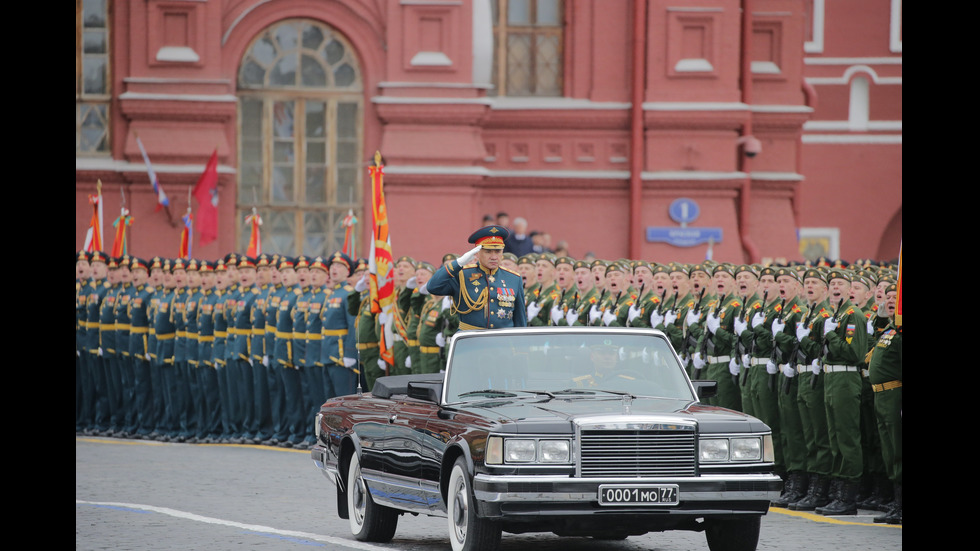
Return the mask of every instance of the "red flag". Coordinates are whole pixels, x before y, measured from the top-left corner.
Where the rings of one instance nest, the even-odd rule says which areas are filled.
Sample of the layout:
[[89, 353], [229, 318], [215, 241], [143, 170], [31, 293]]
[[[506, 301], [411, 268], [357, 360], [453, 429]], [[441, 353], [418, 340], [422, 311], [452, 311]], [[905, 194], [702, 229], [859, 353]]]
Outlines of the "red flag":
[[101, 189], [102, 185], [100, 179], [97, 183], [97, 195], [89, 195], [89, 201], [93, 208], [93, 214], [90, 223], [90, 227], [87, 233], [85, 245], [84, 249], [88, 252], [103, 251], [103, 203]]
[[262, 247], [259, 227], [262, 225], [262, 218], [257, 213], [257, 211], [253, 206], [252, 213], [245, 218], [245, 222], [250, 225], [250, 239], [246, 254], [248, 256], [255, 258], [262, 254]]
[[218, 199], [217, 181], [218, 183], [217, 164], [217, 147], [212, 154], [203, 172], [194, 188], [193, 193], [198, 203], [198, 222], [200, 237], [200, 244], [204, 245], [217, 239], [218, 223], [217, 211]]
[[394, 341], [392, 328], [394, 295], [394, 267], [383, 188], [383, 169], [380, 153], [376, 152], [374, 166], [369, 167], [372, 180], [373, 234], [369, 264], [369, 279], [371, 299], [371, 311], [379, 314], [383, 329], [379, 336], [380, 358], [390, 365], [394, 365], [394, 358], [392, 346]]
[[113, 224], [116, 229], [112, 252], [112, 257], [120, 257], [128, 253], [128, 244], [126, 234], [127, 227], [132, 224], [132, 218], [129, 213], [129, 210], [122, 206], [120, 216]]
[[181, 239], [178, 255], [179, 258], [188, 259], [192, 256], [193, 226], [193, 216], [189, 209], [187, 213], [182, 219], [184, 226], [182, 230]]
[[901, 244], [900, 249], [898, 268], [897, 285], [897, 297], [895, 315], [895, 324], [898, 328], [902, 326], [902, 255]]

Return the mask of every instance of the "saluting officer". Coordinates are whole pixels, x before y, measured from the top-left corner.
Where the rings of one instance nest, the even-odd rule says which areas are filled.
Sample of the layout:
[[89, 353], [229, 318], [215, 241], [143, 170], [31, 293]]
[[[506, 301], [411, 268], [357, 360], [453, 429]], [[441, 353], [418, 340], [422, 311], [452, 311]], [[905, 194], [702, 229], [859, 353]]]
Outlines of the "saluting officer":
[[510, 231], [495, 224], [478, 230], [470, 236], [469, 242], [477, 245], [459, 258], [439, 268], [426, 285], [431, 294], [447, 295], [453, 298], [454, 311], [459, 315], [459, 330], [523, 327], [527, 325], [527, 318], [523, 282], [520, 275], [499, 267], [503, 252], [504, 242]]

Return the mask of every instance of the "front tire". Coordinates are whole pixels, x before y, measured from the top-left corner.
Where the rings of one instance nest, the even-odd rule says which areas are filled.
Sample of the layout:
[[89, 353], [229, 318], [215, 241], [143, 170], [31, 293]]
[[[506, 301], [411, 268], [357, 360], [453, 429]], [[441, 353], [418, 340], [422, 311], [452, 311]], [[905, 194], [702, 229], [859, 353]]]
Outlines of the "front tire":
[[347, 486], [347, 503], [349, 522], [352, 533], [357, 540], [382, 543], [389, 542], [393, 537], [396, 530], [398, 518], [398, 512], [390, 508], [374, 503], [369, 490], [362, 476], [358, 457], [354, 452], [348, 465]]
[[757, 547], [761, 528], [761, 517], [757, 516], [747, 519], [713, 521], [711, 526], [705, 529], [706, 538], [710, 551], [755, 551]]
[[456, 461], [453, 467], [449, 481], [447, 496], [447, 504], [449, 535], [453, 551], [495, 551], [499, 546], [501, 535], [501, 529], [498, 524], [478, 517], [476, 513], [475, 500], [464, 459], [460, 457]]

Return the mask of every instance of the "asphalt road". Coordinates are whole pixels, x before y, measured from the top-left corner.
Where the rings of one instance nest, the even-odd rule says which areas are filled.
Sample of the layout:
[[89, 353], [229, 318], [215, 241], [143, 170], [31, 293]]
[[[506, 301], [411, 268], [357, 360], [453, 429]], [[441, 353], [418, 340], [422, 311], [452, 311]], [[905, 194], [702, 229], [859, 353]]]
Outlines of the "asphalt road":
[[[219, 551], [248, 549], [271, 550], [360, 550], [449, 551], [446, 518], [403, 515], [391, 544], [364, 544], [353, 539], [346, 520], [336, 517], [335, 490], [313, 465], [309, 452], [258, 446], [177, 444], [76, 436], [76, 550], [190, 550]], [[902, 549], [902, 527], [873, 524], [874, 511], [861, 511], [857, 517], [826, 517], [774, 508], [763, 519], [759, 550], [854, 551], [886, 551]], [[600, 542], [585, 538], [561, 538], [548, 534], [503, 534], [501, 550], [570, 551], [708, 551], [703, 534], [688, 532], [664, 532], [631, 537], [624, 541]]]

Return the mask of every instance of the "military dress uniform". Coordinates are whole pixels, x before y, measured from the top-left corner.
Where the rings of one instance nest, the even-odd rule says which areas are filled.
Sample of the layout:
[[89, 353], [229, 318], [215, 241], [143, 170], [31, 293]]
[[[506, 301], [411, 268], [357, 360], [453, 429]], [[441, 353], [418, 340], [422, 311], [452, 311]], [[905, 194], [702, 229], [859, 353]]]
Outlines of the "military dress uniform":
[[[706, 400], [708, 404], [741, 411], [741, 394], [731, 376], [729, 364], [735, 351], [734, 320], [742, 310], [743, 300], [733, 292], [726, 296], [717, 298], [715, 307], [709, 311], [707, 317], [714, 316], [718, 319], [719, 325], [713, 334], [707, 326], [707, 318], [705, 320], [705, 328], [701, 336], [700, 349], [705, 362], [704, 373], [705, 378], [717, 381], [717, 395]], [[728, 266], [720, 266], [715, 269], [733, 270]]]
[[355, 332], [361, 383], [366, 391], [370, 391], [376, 379], [384, 374], [378, 365], [380, 354], [377, 321], [377, 317], [371, 310], [371, 301], [370, 290], [366, 285], [366, 278], [358, 285], [365, 286], [364, 290], [357, 289], [348, 295], [348, 311], [355, 319]]
[[[148, 281], [135, 288], [127, 307], [130, 324], [128, 347], [133, 364], [133, 406], [134, 414], [132, 427], [129, 431], [138, 438], [145, 438], [151, 433], [155, 425], [148, 342], [151, 323], [148, 312], [155, 289]], [[139, 269], [149, 271], [149, 265], [145, 260], [133, 258], [131, 270]]]
[[869, 367], [869, 379], [873, 388], [876, 414], [882, 453], [887, 475], [893, 485], [894, 505], [884, 516], [874, 518], [874, 522], [885, 522], [891, 524], [898, 524], [902, 523], [903, 486], [902, 434], [903, 430], [902, 415], [903, 400], [902, 377], [902, 327], [891, 323], [886, 328], [870, 352]]
[[420, 361], [417, 373], [437, 373], [445, 369], [445, 344], [447, 340], [458, 328], [458, 318], [453, 311], [451, 299], [440, 295], [425, 294], [422, 303], [418, 305], [418, 313], [420, 321], [417, 333]]
[[[487, 269], [477, 262], [460, 265], [459, 260], [455, 259], [439, 268], [426, 285], [430, 294], [452, 296], [454, 313], [458, 315], [460, 330], [505, 328], [528, 326], [523, 281], [520, 275], [502, 268]], [[508, 234], [507, 229], [499, 226], [488, 226], [479, 230], [470, 236], [469, 242], [488, 249], [502, 249], [504, 240]]]
[[[294, 324], [297, 319], [296, 309], [304, 296], [304, 290], [300, 283], [286, 288], [286, 292], [280, 297], [276, 319], [276, 339], [272, 362], [278, 367], [282, 390], [282, 403], [280, 407], [280, 425], [273, 437], [280, 447], [291, 447], [301, 442], [305, 434], [302, 424], [305, 419], [306, 410], [303, 392], [303, 375], [294, 360]], [[300, 260], [286, 259], [280, 265], [280, 270], [288, 267], [286, 263], [295, 267]], [[305, 328], [305, 317], [303, 322]]]
[[[212, 288], [204, 288], [201, 292], [197, 308], [198, 312], [196, 317], [198, 340], [198, 364], [194, 372], [197, 382], [199, 394], [197, 406], [197, 441], [204, 443], [212, 443], [219, 442], [222, 434], [220, 389], [215, 361], [215, 337], [217, 314], [216, 307], [221, 301], [220, 291]], [[202, 273], [214, 271], [216, 265], [207, 261], [201, 261], [198, 268]]]
[[[266, 344], [268, 303], [274, 287], [271, 283], [265, 283], [258, 286], [259, 292], [256, 297], [250, 316], [251, 326], [249, 355], [251, 360], [251, 380], [252, 396], [251, 400], [253, 410], [250, 424], [245, 429], [247, 439], [256, 443], [264, 442], [272, 436], [272, 420], [268, 374], [269, 359]], [[270, 269], [271, 257], [262, 254], [256, 261], [256, 269]]]
[[[116, 302], [121, 290], [121, 283], [117, 281], [109, 284], [100, 304], [99, 313], [99, 350], [101, 370], [98, 379], [97, 391], [96, 410], [97, 424], [103, 427], [102, 434], [109, 435], [120, 429], [117, 425], [121, 396], [119, 373], [119, 364], [120, 358], [118, 353], [115, 322]], [[107, 258], [107, 265], [110, 273], [116, 273], [118, 269], [118, 261], [114, 258]]]
[[[349, 297], [356, 292], [353, 286], [343, 281], [335, 283], [320, 315], [322, 324], [323, 346], [320, 357], [322, 362], [326, 367], [327, 394], [326, 398], [353, 394], [356, 390], [359, 377], [357, 344], [355, 330], [355, 318], [350, 312]], [[330, 264], [339, 263], [347, 268], [348, 277], [355, 267], [352, 259], [342, 252], [336, 252], [331, 256]], [[313, 416], [319, 411], [319, 402]]]
[[[153, 387], [160, 390], [157, 397], [161, 409], [157, 418], [156, 439], [167, 440], [177, 435], [177, 413], [174, 406], [176, 382], [174, 371], [174, 350], [176, 331], [172, 314], [175, 289], [165, 285], [157, 295], [153, 331], [156, 342], [155, 352], [151, 353], [156, 369], [157, 377], [153, 382]], [[162, 264], [164, 272], [171, 272], [171, 260], [165, 259]]]
[[[177, 287], [174, 291], [174, 296], [171, 302], [171, 320], [174, 326], [173, 353], [174, 359], [170, 372], [172, 376], [171, 383], [171, 400], [174, 414], [175, 432], [172, 436], [175, 441], [182, 442], [190, 438], [191, 404], [189, 381], [189, 337], [187, 315], [187, 300], [192, 291], [187, 287]], [[171, 270], [187, 270], [189, 263], [181, 259], [175, 259]]]

